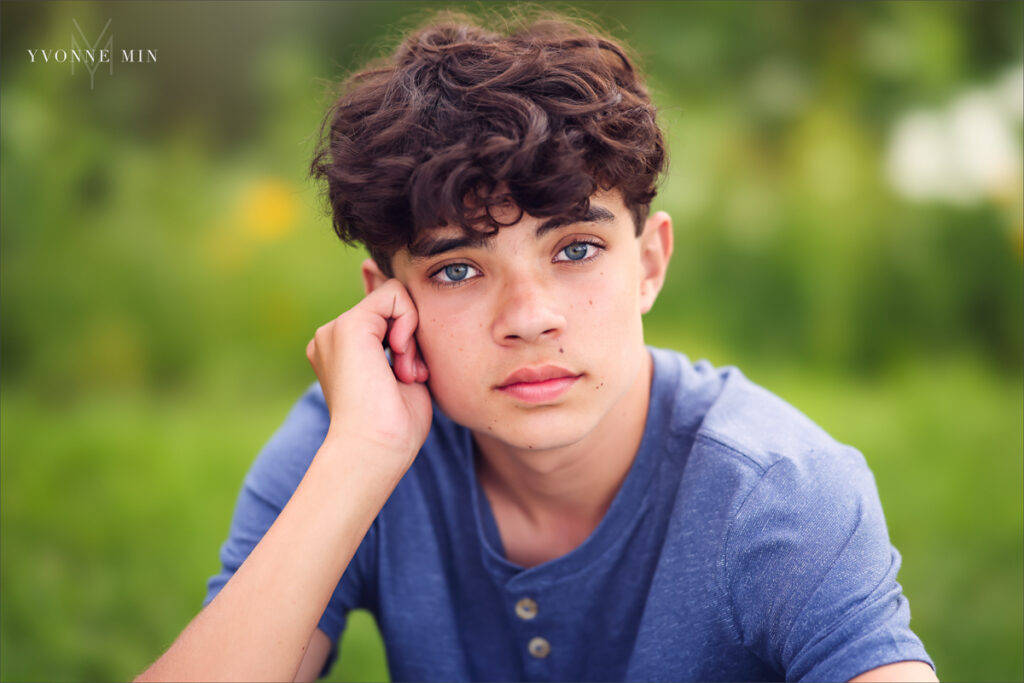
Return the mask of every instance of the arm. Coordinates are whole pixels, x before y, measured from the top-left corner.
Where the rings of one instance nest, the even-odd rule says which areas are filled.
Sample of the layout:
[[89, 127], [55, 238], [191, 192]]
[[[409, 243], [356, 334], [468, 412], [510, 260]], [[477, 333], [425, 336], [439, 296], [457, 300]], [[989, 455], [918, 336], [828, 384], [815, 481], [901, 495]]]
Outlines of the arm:
[[[334, 589], [376, 515], [416, 455], [429, 429], [432, 405], [425, 385], [428, 370], [419, 358], [413, 336], [417, 323], [415, 307], [404, 288], [396, 281], [387, 282], [346, 313], [318, 330], [306, 353], [321, 382], [332, 419], [325, 440], [281, 514], [216, 598], [190, 623], [166, 653], [136, 680], [291, 680], [297, 675], [310, 645], [323, 645], [313, 633]], [[395, 353], [394, 371], [388, 364], [381, 344], [386, 337]]]
[[938, 680], [935, 673], [929, 665], [920, 661], [904, 661], [878, 667], [863, 673], [851, 679], [851, 683], [858, 682], [868, 683], [879, 682], [937, 682]]
[[329, 655], [331, 646], [331, 640], [323, 631], [318, 628], [313, 633], [298, 671], [295, 677], [294, 681], [309, 682], [316, 681]]

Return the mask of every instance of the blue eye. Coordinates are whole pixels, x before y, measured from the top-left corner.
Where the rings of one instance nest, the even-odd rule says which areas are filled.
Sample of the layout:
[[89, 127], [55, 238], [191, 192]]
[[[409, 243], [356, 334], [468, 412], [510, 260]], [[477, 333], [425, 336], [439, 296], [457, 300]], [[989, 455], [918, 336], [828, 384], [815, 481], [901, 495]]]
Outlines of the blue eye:
[[561, 250], [555, 260], [558, 261], [581, 261], [593, 256], [598, 247], [592, 243], [584, 242], [574, 242]]
[[444, 267], [443, 272], [448, 279], [452, 281], [461, 281], [469, 274], [469, 267], [465, 264], [453, 264]]
[[478, 270], [474, 267], [464, 263], [454, 263], [443, 266], [431, 275], [431, 278], [440, 284], [451, 285], [467, 281], [476, 277], [479, 275]]

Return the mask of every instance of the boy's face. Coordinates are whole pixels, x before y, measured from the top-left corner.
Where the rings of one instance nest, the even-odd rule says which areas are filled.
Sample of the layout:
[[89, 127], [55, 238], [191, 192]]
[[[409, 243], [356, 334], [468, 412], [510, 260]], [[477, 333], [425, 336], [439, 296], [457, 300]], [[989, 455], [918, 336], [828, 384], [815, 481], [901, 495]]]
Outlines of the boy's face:
[[[480, 243], [469, 242], [458, 228], [438, 228], [420, 236], [415, 255], [404, 249], [391, 259], [396, 278], [405, 285], [417, 307], [420, 322], [415, 336], [430, 373], [429, 386], [436, 402], [448, 416], [483, 438], [489, 437], [521, 449], [545, 449], [571, 445], [586, 437], [604, 418], [613, 417], [630, 388], [635, 388], [646, 366], [641, 317], [651, 306], [661, 286], [671, 250], [671, 224], [667, 214], [659, 213], [649, 218], [643, 234], [637, 238], [633, 219], [617, 191], [591, 196], [590, 211], [583, 221], [567, 223], [526, 215]], [[379, 272], [367, 274], [368, 287], [383, 280]]]

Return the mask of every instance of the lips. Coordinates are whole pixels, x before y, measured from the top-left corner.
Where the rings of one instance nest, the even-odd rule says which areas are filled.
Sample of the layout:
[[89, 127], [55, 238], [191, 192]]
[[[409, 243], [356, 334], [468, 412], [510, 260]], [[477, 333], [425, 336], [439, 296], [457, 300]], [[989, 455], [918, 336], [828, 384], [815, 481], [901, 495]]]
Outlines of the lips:
[[527, 367], [516, 370], [501, 382], [496, 389], [521, 401], [532, 403], [543, 403], [553, 401], [569, 390], [582, 375], [554, 365], [547, 365], [536, 367]]

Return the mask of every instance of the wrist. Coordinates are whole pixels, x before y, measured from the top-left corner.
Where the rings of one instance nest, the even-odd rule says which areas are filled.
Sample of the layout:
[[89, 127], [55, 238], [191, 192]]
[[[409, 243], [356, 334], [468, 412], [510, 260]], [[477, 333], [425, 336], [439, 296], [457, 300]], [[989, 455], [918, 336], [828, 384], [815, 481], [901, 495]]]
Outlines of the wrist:
[[376, 478], [391, 479], [396, 483], [410, 466], [419, 448], [369, 436], [357, 430], [349, 429], [333, 424], [329, 429], [324, 441], [316, 455], [317, 459], [337, 464], [350, 471], [354, 469]]

